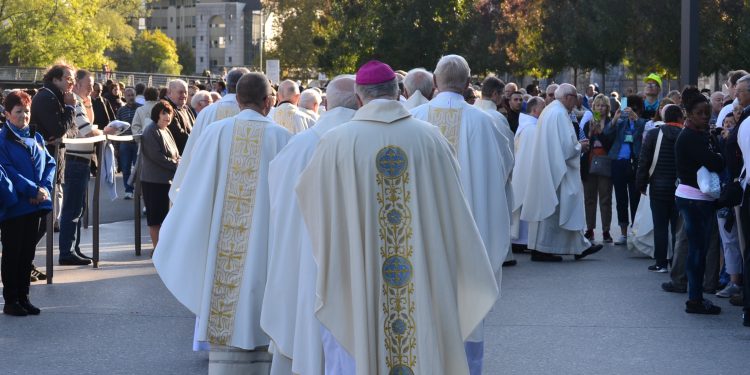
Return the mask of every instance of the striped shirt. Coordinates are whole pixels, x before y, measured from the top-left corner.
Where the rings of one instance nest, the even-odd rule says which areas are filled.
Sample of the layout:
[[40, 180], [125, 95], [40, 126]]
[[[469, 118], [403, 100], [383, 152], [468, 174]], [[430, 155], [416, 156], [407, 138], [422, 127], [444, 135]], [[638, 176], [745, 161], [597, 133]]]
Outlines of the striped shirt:
[[[133, 119], [135, 115], [137, 108], [142, 105], [135, 103], [132, 107], [126, 104], [120, 108], [117, 112], [117, 119], [128, 123], [132, 125]], [[132, 134], [130, 127], [121, 135], [128, 135]]]
[[[82, 98], [78, 95], [74, 93], [76, 102], [75, 107], [74, 122], [78, 130], [76, 138], [85, 138], [92, 130], [91, 120], [88, 117]], [[67, 153], [77, 156], [91, 159], [94, 152], [94, 144], [68, 144], [65, 148]]]

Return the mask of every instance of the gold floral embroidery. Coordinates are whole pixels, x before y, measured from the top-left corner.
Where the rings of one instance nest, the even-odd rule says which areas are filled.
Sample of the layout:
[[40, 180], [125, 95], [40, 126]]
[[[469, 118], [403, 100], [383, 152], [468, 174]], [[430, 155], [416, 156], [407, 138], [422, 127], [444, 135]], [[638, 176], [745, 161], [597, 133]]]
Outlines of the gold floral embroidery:
[[261, 154], [261, 145], [265, 123], [236, 120], [233, 129], [233, 140], [230, 152], [230, 166], [227, 174], [226, 193], [224, 198], [216, 262], [208, 322], [208, 342], [221, 345], [229, 345], [233, 336], [235, 314], [241, 285], [249, 241], [249, 232], [251, 227]]
[[458, 143], [461, 125], [462, 112], [460, 109], [442, 108], [438, 108], [430, 107], [428, 115], [428, 122], [438, 127], [442, 133], [453, 147], [457, 155], [458, 152]]
[[229, 105], [219, 104], [216, 113], [214, 121], [218, 121], [224, 119], [235, 116], [239, 113], [239, 108], [235, 106]]
[[382, 269], [382, 292], [384, 297], [383, 310], [385, 316], [384, 327], [386, 362], [390, 375], [412, 375], [417, 362], [416, 351], [416, 323], [413, 316], [415, 310], [413, 277], [414, 271], [411, 260], [413, 248], [410, 242], [412, 235], [412, 216], [408, 204], [411, 198], [409, 188], [408, 159], [406, 153], [398, 146], [386, 146], [379, 151], [376, 157], [377, 176], [376, 181], [380, 189], [376, 196], [380, 207], [378, 215], [379, 221], [380, 255], [383, 260]]

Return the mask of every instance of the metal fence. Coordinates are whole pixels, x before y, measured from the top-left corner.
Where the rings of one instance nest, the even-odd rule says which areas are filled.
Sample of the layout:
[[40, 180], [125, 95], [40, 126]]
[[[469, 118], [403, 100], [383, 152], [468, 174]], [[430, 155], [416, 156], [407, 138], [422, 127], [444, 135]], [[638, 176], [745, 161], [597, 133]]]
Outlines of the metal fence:
[[[97, 82], [103, 82], [109, 79], [115, 80], [121, 82], [127, 86], [133, 86], [138, 83], [143, 83], [149, 86], [159, 87], [166, 86], [167, 82], [173, 79], [182, 79], [188, 82], [192, 82], [197, 80], [203, 82], [210, 82], [216, 78], [202, 76], [172, 75], [152, 73], [109, 71], [111, 72], [99, 71], [91, 71], [95, 74]], [[21, 84], [41, 84], [46, 68], [26, 68], [7, 66], [0, 66], [0, 81], [11, 82], [15, 81]]]

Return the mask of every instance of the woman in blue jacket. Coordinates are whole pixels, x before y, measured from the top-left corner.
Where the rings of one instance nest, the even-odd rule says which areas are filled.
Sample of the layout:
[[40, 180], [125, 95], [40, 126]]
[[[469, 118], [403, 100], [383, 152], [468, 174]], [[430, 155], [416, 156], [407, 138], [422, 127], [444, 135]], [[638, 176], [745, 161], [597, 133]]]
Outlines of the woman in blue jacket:
[[21, 91], [13, 91], [6, 98], [4, 102], [6, 122], [0, 130], [0, 164], [4, 169], [15, 193], [16, 203], [7, 207], [0, 217], [0, 240], [2, 244], [2, 260], [0, 266], [5, 304], [3, 310], [5, 314], [16, 316], [38, 315], [41, 311], [29, 301], [30, 274], [38, 237], [47, 214], [52, 210], [51, 192], [56, 167], [55, 162], [46, 149], [43, 137], [29, 126], [31, 99], [29, 95]]

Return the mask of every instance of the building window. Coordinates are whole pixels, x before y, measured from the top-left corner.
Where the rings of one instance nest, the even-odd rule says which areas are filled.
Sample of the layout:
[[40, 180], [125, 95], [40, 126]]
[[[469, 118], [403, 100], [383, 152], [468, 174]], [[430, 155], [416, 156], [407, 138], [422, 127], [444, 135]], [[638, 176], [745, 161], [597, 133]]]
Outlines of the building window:
[[232, 56], [228, 57], [228, 63], [232, 63], [232, 57], [230, 57]]
[[173, 17], [170, 17], [169, 20], [170, 23], [173, 23], [174, 21]]
[[204, 58], [202, 57], [199, 58], [200, 63], [203, 63], [204, 62]]
[[233, 35], [230, 35], [229, 38], [229, 42], [233, 41]]
[[204, 37], [202, 36], [200, 36], [200, 41], [203, 42], [204, 41]]
[[229, 17], [230, 21], [232, 18], [233, 20], [234, 14], [231, 14], [230, 12]]

